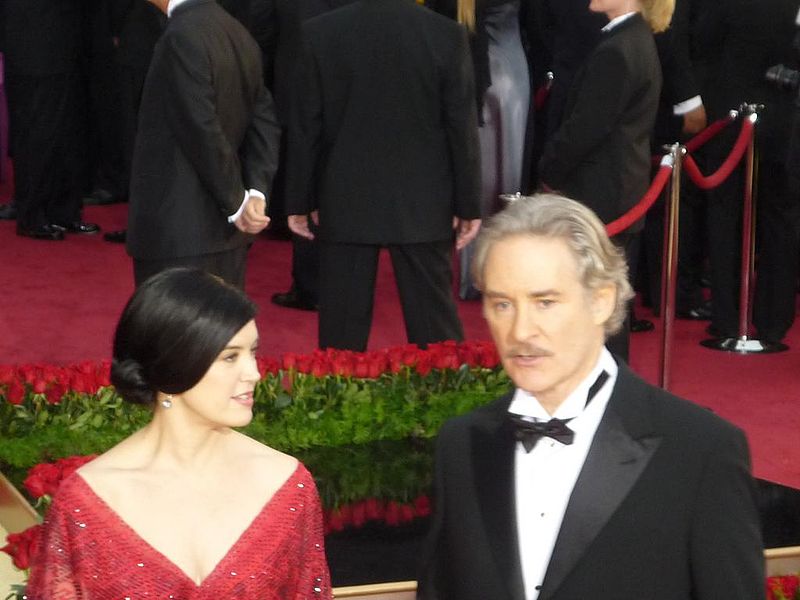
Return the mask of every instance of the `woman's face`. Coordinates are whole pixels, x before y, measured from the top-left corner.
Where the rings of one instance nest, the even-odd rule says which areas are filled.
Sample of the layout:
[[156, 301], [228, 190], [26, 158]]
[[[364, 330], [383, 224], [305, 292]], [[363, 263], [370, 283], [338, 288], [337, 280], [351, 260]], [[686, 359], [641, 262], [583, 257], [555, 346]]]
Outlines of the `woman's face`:
[[252, 418], [253, 394], [254, 388], [260, 377], [255, 358], [258, 341], [258, 333], [255, 321], [251, 320], [236, 333], [217, 357], [203, 377], [194, 387], [180, 395], [182, 407], [194, 414], [200, 421], [214, 426], [237, 427], [247, 425]]
[[610, 19], [632, 12], [640, 11], [641, 7], [638, 0], [590, 0], [589, 9], [594, 12], [603, 13]]

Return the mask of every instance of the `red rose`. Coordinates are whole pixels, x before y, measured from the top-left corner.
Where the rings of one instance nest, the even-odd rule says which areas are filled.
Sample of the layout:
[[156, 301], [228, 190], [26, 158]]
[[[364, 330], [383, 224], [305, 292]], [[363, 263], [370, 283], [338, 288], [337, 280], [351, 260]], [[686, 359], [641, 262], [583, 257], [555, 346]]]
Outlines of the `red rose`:
[[432, 357], [427, 353], [419, 353], [415, 368], [417, 372], [422, 376], [428, 375], [432, 369]]
[[409, 504], [402, 504], [399, 508], [399, 514], [401, 523], [413, 521], [414, 517], [414, 511], [413, 507]]
[[390, 501], [386, 508], [385, 517], [385, 521], [388, 525], [392, 526], [396, 526], [400, 524], [401, 520], [401, 514], [400, 507], [396, 501]]
[[45, 396], [49, 404], [59, 404], [64, 396], [68, 391], [67, 387], [59, 381], [51, 383], [45, 391]]
[[366, 518], [369, 520], [378, 520], [382, 518], [383, 508], [380, 502], [376, 498], [372, 497], [373, 498], [369, 498], [363, 502]]
[[368, 377], [375, 379], [380, 377], [387, 369], [388, 363], [386, 355], [382, 353], [373, 353], [367, 358], [368, 373]]
[[110, 360], [105, 360], [101, 361], [97, 371], [97, 382], [100, 387], [108, 387], [111, 385], [110, 380], [110, 370], [111, 364]]
[[367, 521], [365, 502], [358, 502], [352, 506], [352, 524], [356, 527], [361, 527]]
[[328, 513], [326, 523], [330, 531], [340, 531], [345, 528], [341, 516], [341, 511], [337, 508]]
[[12, 404], [18, 405], [22, 403], [25, 397], [26, 391], [22, 383], [18, 380], [13, 380], [7, 385], [6, 394], [6, 399]]
[[353, 372], [355, 377], [360, 378], [367, 378], [369, 374], [369, 367], [365, 355], [360, 354], [355, 356], [355, 363]]
[[31, 559], [36, 554], [41, 539], [42, 531], [42, 525], [35, 525], [20, 533], [7, 535], [7, 545], [1, 548], [0, 551], [7, 553], [11, 556], [14, 566], [21, 570], [25, 570], [30, 567]]
[[287, 353], [283, 355], [283, 367], [286, 371], [292, 369], [296, 367], [297, 359], [297, 355], [294, 353]]
[[431, 514], [431, 506], [430, 499], [426, 496], [419, 496], [414, 502], [414, 510], [417, 517], [425, 517]]
[[308, 355], [301, 355], [297, 357], [296, 365], [295, 367], [298, 372], [306, 374], [310, 373], [312, 367], [313, 361], [313, 357]]
[[325, 376], [329, 374], [329, 369], [326, 361], [322, 360], [318, 358], [315, 358], [312, 363], [311, 370], [311, 374], [315, 377], [320, 378]]

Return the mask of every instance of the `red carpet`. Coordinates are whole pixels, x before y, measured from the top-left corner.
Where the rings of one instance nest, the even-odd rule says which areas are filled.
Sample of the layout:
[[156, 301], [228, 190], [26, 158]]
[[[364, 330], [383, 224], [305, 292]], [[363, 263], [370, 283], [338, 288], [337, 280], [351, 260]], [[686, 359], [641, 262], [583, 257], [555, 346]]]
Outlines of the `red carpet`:
[[[40, 242], [14, 236], [14, 222], [1, 221], [0, 230], [0, 364], [42, 362], [61, 364], [109, 357], [114, 323], [133, 288], [131, 264], [122, 246], [104, 242], [100, 236], [83, 237], [71, 236], [64, 242]], [[800, 362], [795, 348], [800, 347], [800, 324], [794, 327], [786, 341], [793, 349], [783, 354], [760, 356], [742, 356], [712, 351], [699, 346], [705, 323], [677, 321], [673, 368], [672, 391], [708, 407], [746, 430], [752, 447], [756, 476], [800, 489], [800, 447], [795, 437], [800, 429]], [[312, 313], [281, 309], [268, 302], [273, 292], [286, 290], [290, 283], [290, 243], [258, 239], [250, 253], [247, 291], [262, 309], [258, 319], [263, 354], [278, 356], [285, 351], [311, 351], [316, 345], [316, 316]], [[374, 321], [370, 349], [405, 343], [404, 325], [388, 258], [383, 256], [376, 293]], [[632, 336], [632, 367], [652, 383], [657, 378], [657, 351], [659, 339], [658, 331]], [[105, 207], [87, 207], [85, 219], [100, 223], [105, 231], [125, 226], [126, 205]], [[460, 303], [459, 310], [468, 339], [489, 339], [478, 303]]]

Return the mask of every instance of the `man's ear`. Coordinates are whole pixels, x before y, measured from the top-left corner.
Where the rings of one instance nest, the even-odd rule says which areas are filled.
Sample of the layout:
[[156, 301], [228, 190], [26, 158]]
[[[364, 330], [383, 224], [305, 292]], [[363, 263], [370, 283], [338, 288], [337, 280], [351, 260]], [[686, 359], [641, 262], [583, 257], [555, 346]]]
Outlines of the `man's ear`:
[[616, 306], [616, 298], [617, 294], [616, 287], [612, 284], [608, 284], [600, 287], [593, 291], [592, 296], [592, 304], [591, 308], [595, 324], [599, 325], [603, 325], [611, 318]]

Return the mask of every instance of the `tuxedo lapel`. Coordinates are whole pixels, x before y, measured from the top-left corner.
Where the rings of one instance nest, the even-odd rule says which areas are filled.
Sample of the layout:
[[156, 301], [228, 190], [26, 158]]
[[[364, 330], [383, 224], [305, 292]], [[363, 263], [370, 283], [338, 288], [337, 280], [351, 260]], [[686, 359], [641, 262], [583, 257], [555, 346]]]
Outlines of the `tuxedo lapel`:
[[493, 404], [481, 422], [475, 424], [471, 456], [476, 490], [486, 537], [490, 545], [495, 566], [501, 580], [506, 584], [509, 598], [523, 600], [524, 590], [519, 555], [516, 522], [514, 472], [514, 454], [516, 442], [506, 417], [512, 394], [509, 394]]
[[605, 413], [596, 433], [585, 462], [571, 495], [543, 583], [539, 598], [546, 600], [554, 594], [633, 487], [660, 443], [660, 438], [653, 434], [653, 429], [645, 409], [638, 400], [649, 394], [648, 389], [621, 363], [616, 384]]

